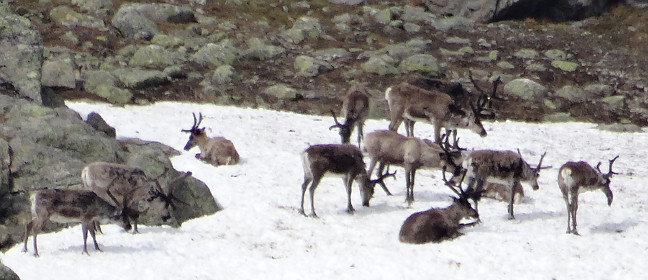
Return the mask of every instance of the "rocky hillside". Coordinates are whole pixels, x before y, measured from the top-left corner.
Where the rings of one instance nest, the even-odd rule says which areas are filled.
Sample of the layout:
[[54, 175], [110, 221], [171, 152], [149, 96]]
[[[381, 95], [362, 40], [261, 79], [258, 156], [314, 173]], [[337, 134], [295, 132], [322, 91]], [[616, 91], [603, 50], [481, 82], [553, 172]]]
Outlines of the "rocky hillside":
[[0, 53], [0, 83], [6, 88], [29, 99], [40, 100], [41, 87], [53, 97], [99, 99], [119, 104], [150, 102], [160, 100], [183, 100], [324, 114], [342, 105], [338, 98], [352, 81], [364, 82], [374, 93], [374, 117], [386, 117], [382, 90], [413, 75], [460, 82], [472, 92], [477, 92], [467, 75], [471, 71], [479, 86], [488, 90], [491, 81], [500, 76], [504, 84], [498, 92], [506, 101], [496, 100], [493, 105], [499, 117], [531, 121], [554, 120], [578, 120], [646, 124], [648, 120], [648, 101], [645, 96], [648, 29], [643, 1], [553, 1], [549, 4], [526, 0], [508, 1], [491, 0], [469, 1], [428, 0], [396, 1], [333, 0], [301, 1], [269, 0], [168, 0], [164, 1], [68, 0], [29, 1], [16, 0], [0, 5]]

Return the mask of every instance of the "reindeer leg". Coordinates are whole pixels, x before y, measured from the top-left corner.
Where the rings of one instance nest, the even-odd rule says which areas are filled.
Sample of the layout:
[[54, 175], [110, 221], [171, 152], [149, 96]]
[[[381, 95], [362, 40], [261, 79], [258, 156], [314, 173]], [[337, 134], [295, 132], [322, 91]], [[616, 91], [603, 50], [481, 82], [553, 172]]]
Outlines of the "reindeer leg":
[[29, 251], [27, 249], [28, 238], [31, 233], [32, 227], [33, 229], [34, 220], [32, 220], [25, 224], [25, 225], [24, 246], [21, 252], [25, 252]]
[[514, 202], [515, 188], [518, 184], [519, 183], [518, 181], [514, 181], [512, 186], [510, 186], [510, 199], [508, 209], [509, 217], [508, 219], [510, 220], [515, 219], [514, 214], [513, 206]]
[[309, 177], [305, 177], [301, 189], [302, 187], [301, 200], [301, 204], [300, 213], [306, 216], [304, 209], [304, 199], [306, 190], [308, 185], [312, 180], [313, 179]]
[[344, 178], [347, 195], [348, 204], [347, 207], [347, 212], [349, 213], [353, 213], [356, 211], [355, 210], [352, 205], [351, 200], [352, 185], [353, 181], [353, 176], [346, 175]]
[[311, 184], [309, 191], [310, 196], [311, 208], [312, 217], [318, 217], [315, 211], [314, 202], [314, 193], [317, 186], [320, 183], [321, 177], [317, 178], [315, 178]]
[[82, 232], [84, 248], [82, 254], [90, 255], [89, 254], [87, 250], [87, 239], [88, 227], [84, 222], [82, 225]]
[[573, 228], [571, 233], [576, 235], [580, 235], [577, 230], [577, 217], [578, 201], [578, 197], [577, 193], [575, 196], [572, 192], [571, 206], [572, 216], [572, 222]]
[[571, 233], [571, 206], [569, 202], [568, 194], [566, 191], [562, 191], [564, 200], [566, 205], [567, 214], [567, 229], [566, 233], [569, 234]]
[[363, 125], [364, 125], [362, 121], [359, 121], [357, 125], [358, 125], [357, 130], [358, 136], [357, 134], [358, 145], [359, 149], [361, 146], [361, 142], [363, 138]]
[[94, 228], [90, 225], [88, 228], [88, 229], [93, 240], [94, 246], [96, 251], [102, 251], [99, 247], [99, 246], [96, 240], [96, 236]]

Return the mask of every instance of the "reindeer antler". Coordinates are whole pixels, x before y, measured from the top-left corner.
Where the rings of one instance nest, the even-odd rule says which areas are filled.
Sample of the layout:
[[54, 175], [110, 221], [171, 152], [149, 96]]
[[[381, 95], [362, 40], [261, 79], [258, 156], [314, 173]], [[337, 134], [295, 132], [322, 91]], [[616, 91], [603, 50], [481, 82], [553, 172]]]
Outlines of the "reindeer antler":
[[333, 110], [330, 111], [333, 117], [335, 124], [329, 127], [330, 130], [334, 128], [339, 128], [341, 129], [347, 126], [345, 122], [345, 124], [341, 124], [337, 119], [335, 114]]
[[482, 112], [487, 108], [491, 109], [492, 105], [492, 100], [504, 100], [504, 98], [499, 97], [496, 95], [498, 86], [501, 82], [501, 77], [498, 76], [493, 82], [493, 88], [490, 94], [487, 94], [477, 83], [474, 79], [472, 75], [472, 71], [469, 71], [469, 78], [476, 90], [480, 92], [480, 94], [476, 102], [475, 106], [471, 105], [476, 114], [484, 118], [494, 118], [496, 114], [492, 111], [486, 114]]
[[380, 185], [387, 194], [387, 195], [391, 195], [391, 193], [386, 186], [385, 182], [384, 184], [384, 179], [388, 177], [391, 177], [395, 179], [395, 175], [397, 171], [392, 172], [394, 173], [389, 173], [389, 168], [387, 168], [386, 172], [383, 174], [379, 176], [380, 177], [374, 180], [370, 180], [373, 185], [378, 184]]
[[[617, 156], [610, 160], [609, 161], [609, 169], [607, 174], [603, 174], [604, 177], [609, 178], [613, 175], [620, 174], [612, 170], [612, 166], [616, 159], [620, 157], [619, 156], [618, 154]], [[601, 164], [601, 162], [599, 162], [596, 167], [597, 170], [601, 173], [602, 173], [600, 169], [599, 168]]]
[[180, 131], [190, 133], [198, 128], [203, 119], [203, 117], [202, 113], [199, 113], [199, 117], [197, 120], [195, 113], [192, 113], [193, 117], [193, 124], [191, 128], [187, 130], [185, 129], [184, 129]]

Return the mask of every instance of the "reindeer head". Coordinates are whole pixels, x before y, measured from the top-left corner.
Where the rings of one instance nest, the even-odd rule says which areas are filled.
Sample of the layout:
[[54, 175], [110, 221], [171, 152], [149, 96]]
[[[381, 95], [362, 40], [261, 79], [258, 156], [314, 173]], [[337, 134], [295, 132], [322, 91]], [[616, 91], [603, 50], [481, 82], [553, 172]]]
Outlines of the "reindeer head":
[[191, 113], [193, 114], [193, 122], [194, 120], [192, 127], [189, 129], [184, 129], [180, 131], [187, 133], [190, 133], [189, 139], [183, 149], [187, 151], [196, 146], [199, 143], [195, 140], [199, 137], [205, 136], [205, 128], [199, 128], [199, 126], [203, 119], [203, 117], [202, 113], [199, 113], [199, 117], [197, 120], [195, 113]]
[[613, 200], [613, 194], [610, 188], [611, 177], [616, 174], [619, 174], [612, 170], [612, 166], [614, 162], [619, 156], [620, 155], [618, 155], [611, 160], [609, 160], [609, 168], [608, 173], [604, 174], [603, 174], [600, 169], [601, 161], [597, 164], [596, 168], [599, 174], [599, 180], [598, 184], [601, 186], [601, 190], [605, 193], [606, 196], [608, 201], [608, 205], [612, 205], [611, 204]]
[[526, 181], [531, 183], [531, 186], [533, 190], [538, 190], [539, 186], [537, 181], [541, 169], [547, 169], [552, 167], [542, 167], [542, 161], [546, 154], [546, 152], [541, 155], [539, 162], [536, 168], [530, 168], [530, 166], [523, 160], [520, 152], [518, 148], [518, 154], [521, 160], [525, 166], [524, 167], [524, 168], [529, 171], [522, 172], [527, 176], [523, 176], [526, 180]]
[[341, 141], [343, 144], [350, 143], [350, 138], [352, 131], [352, 125], [354, 121], [353, 119], [349, 119], [348, 117], [344, 124], [341, 124], [337, 119], [335, 113], [331, 109], [331, 113], [333, 117], [335, 124], [330, 127], [329, 129], [338, 128], [339, 130], [339, 134], [341, 138]]
[[360, 193], [362, 198], [363, 206], [369, 207], [369, 201], [373, 196], [375, 189], [376, 183], [385, 186], [384, 179], [388, 177], [395, 177], [396, 171], [391, 173], [387, 172], [383, 174], [378, 178], [372, 181], [367, 175], [366, 172], [361, 172], [358, 179], [357, 179], [360, 184]]
[[460, 187], [464, 179], [466, 174], [466, 169], [461, 172], [462, 176], [460, 181], [456, 184], [452, 179], [448, 181], [445, 176], [445, 170], [442, 174], [444, 183], [459, 197], [453, 197], [453, 204], [460, 205], [457, 209], [458, 213], [461, 217], [469, 218], [473, 218], [479, 220], [479, 213], [472, 206], [469, 201], [470, 198], [474, 201], [478, 201], [481, 197], [481, 191], [472, 191], [466, 192]]

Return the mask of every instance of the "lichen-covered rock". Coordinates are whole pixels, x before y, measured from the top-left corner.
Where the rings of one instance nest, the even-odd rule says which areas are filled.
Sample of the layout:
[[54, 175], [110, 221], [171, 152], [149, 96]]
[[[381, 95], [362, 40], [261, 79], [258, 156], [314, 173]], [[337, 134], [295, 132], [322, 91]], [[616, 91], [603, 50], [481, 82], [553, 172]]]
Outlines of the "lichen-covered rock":
[[283, 84], [278, 84], [268, 87], [263, 90], [263, 93], [268, 95], [273, 96], [279, 99], [291, 99], [295, 98], [297, 94], [297, 90], [288, 86], [289, 85]]
[[184, 54], [176, 52], [170, 51], [158, 45], [148, 45], [138, 48], [137, 50], [133, 55], [129, 62], [129, 65], [135, 67], [145, 67], [149, 68], [162, 69], [168, 66], [180, 64], [184, 59]]
[[160, 4], [156, 3], [150, 4], [131, 3], [121, 5], [119, 9], [111, 21], [112, 25], [119, 29], [122, 34], [128, 39], [146, 38], [150, 39], [159, 32], [158, 28], [155, 22], [178, 23], [185, 23], [196, 22], [195, 14], [190, 7], [180, 6], [168, 4]]
[[295, 69], [297, 75], [308, 77], [313, 77], [319, 75], [320, 73], [329, 71], [333, 70], [333, 66], [325, 61], [316, 59], [308, 56], [301, 55], [296, 57], [293, 65]]
[[316, 18], [306, 16], [302, 16], [294, 22], [291, 28], [281, 33], [282, 37], [295, 44], [298, 44], [307, 39], [318, 39], [325, 35], [325, 30], [318, 19]]
[[74, 27], [78, 26], [90, 28], [95, 28], [103, 30], [107, 30], [103, 20], [98, 18], [77, 12], [70, 7], [65, 5], [61, 5], [54, 8], [50, 11], [50, 18], [56, 23], [68, 27]]
[[225, 40], [217, 44], [209, 43], [203, 47], [192, 56], [192, 60], [202, 65], [207, 66], [212, 65], [216, 66], [225, 65], [231, 65], [237, 60], [239, 55], [239, 51], [231, 40]]
[[218, 67], [217, 67], [213, 74], [212, 79], [216, 84], [229, 84], [233, 82], [237, 79], [236, 71], [235, 71], [234, 67], [233, 67], [229, 65], [223, 65]]
[[575, 86], [568, 85], [563, 87], [556, 91], [555, 95], [559, 97], [565, 99], [571, 103], [582, 103], [588, 101], [588, 97], [585, 93], [583, 89], [580, 88]]
[[511, 81], [505, 85], [503, 90], [505, 95], [513, 96], [519, 98], [523, 100], [532, 101], [540, 101], [544, 99], [547, 95], [548, 91], [546, 87], [532, 80], [525, 78], [520, 78]]
[[37, 28], [27, 19], [13, 13], [11, 8], [4, 4], [0, 4], [0, 52], [2, 55], [2, 67], [0, 67], [0, 84], [10, 84], [15, 88], [19, 95], [27, 99], [41, 103], [41, 66], [43, 62], [43, 47], [42, 38]]
[[76, 88], [76, 81], [75, 72], [76, 66], [71, 52], [69, 49], [60, 47], [45, 48], [45, 56], [46, 58], [42, 66], [41, 82], [43, 86], [55, 87]]
[[256, 59], [261, 61], [273, 58], [286, 52], [286, 50], [284, 47], [267, 44], [262, 39], [258, 38], [252, 38], [247, 41], [248, 48], [242, 52], [242, 56], [246, 58]]
[[563, 71], [570, 72], [576, 71], [579, 66], [579, 64], [575, 62], [566, 61], [560, 60], [553, 60], [551, 63], [552, 66], [559, 69]]
[[370, 73], [381, 75], [393, 75], [401, 73], [394, 65], [396, 63], [395, 59], [387, 55], [380, 55], [378, 56], [374, 56], [370, 57], [368, 61], [364, 62], [361, 66], [364, 71]]
[[9, 268], [0, 263], [0, 279], [7, 280], [20, 280], [20, 279], [16, 273]]
[[399, 69], [403, 72], [420, 72], [424, 73], [429, 76], [433, 77], [437, 77], [441, 76], [441, 67], [438, 62], [438, 61], [434, 56], [426, 54], [416, 54], [404, 59], [399, 65]]
[[163, 85], [169, 82], [166, 75], [162, 71], [156, 70], [148, 70], [125, 68], [115, 69], [112, 73], [117, 77], [119, 81], [123, 83], [126, 87], [134, 89], [143, 89]]

